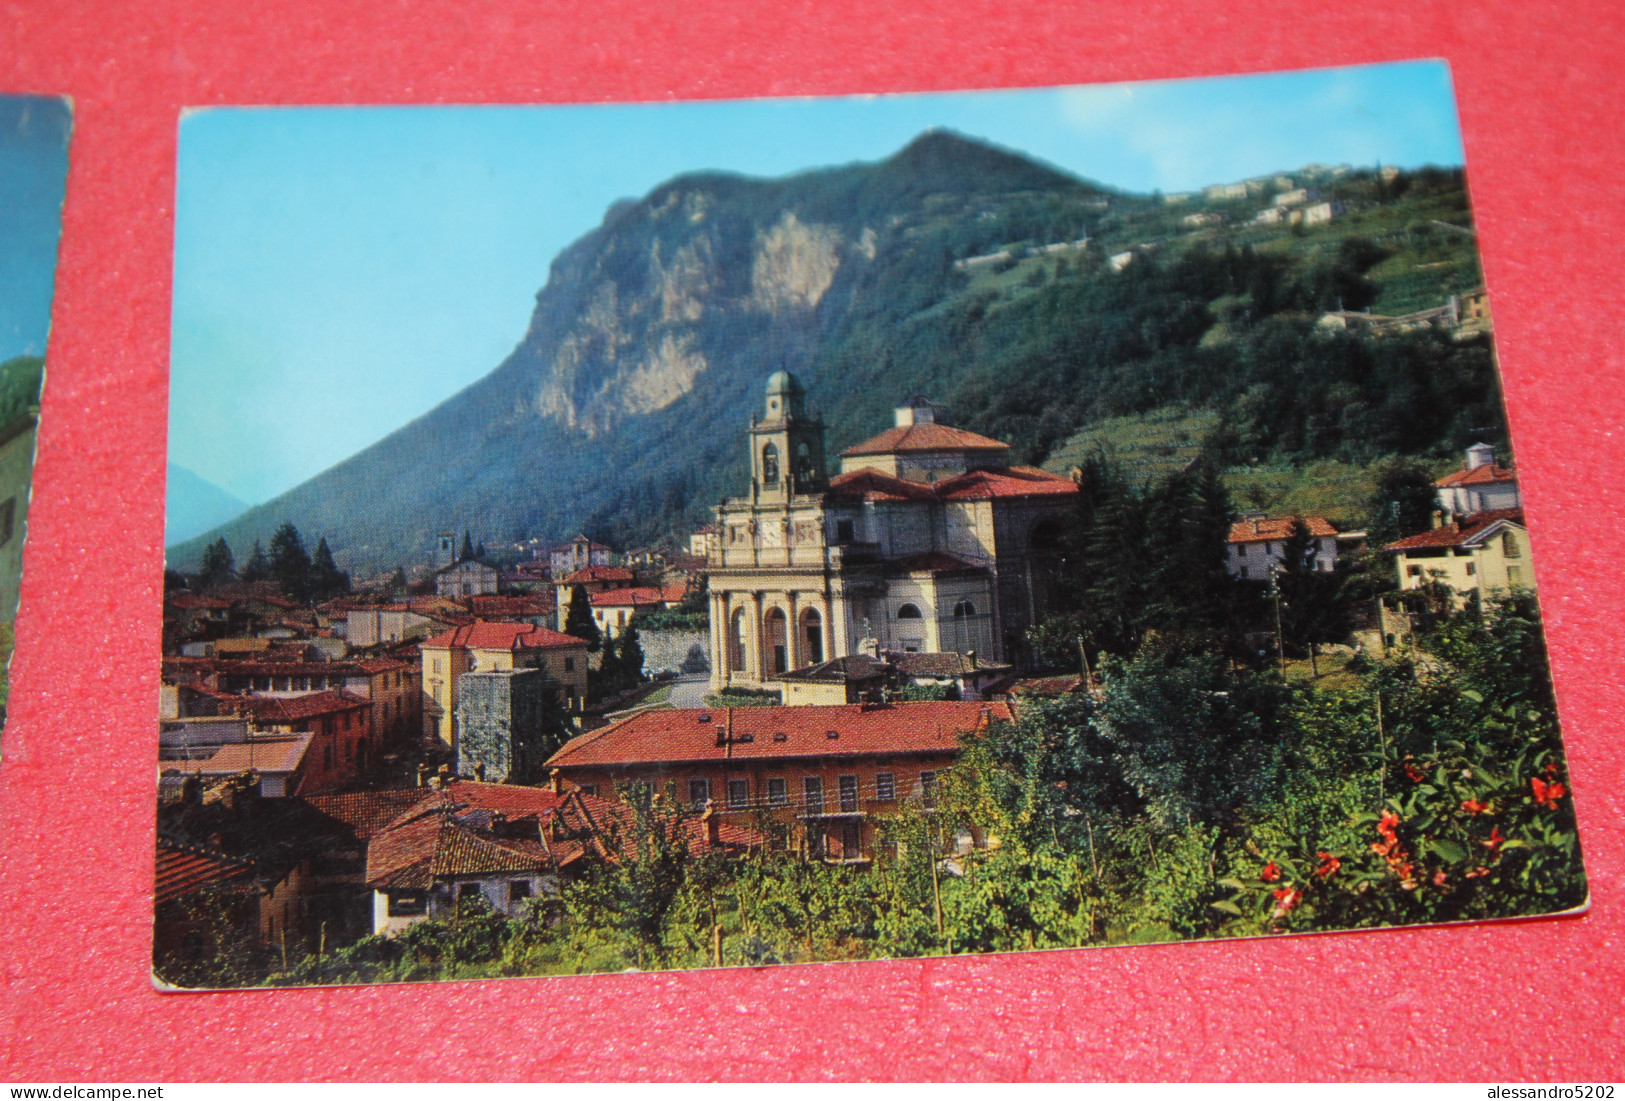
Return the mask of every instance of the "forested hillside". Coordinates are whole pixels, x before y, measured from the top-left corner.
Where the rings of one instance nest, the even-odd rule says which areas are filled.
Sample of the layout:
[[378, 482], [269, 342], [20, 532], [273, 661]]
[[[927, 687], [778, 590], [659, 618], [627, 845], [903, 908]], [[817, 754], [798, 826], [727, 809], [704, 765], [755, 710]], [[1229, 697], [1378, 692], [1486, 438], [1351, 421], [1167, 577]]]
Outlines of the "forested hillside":
[[1200, 421], [1209, 451], [1229, 468], [1290, 470], [1324, 460], [1359, 466], [1391, 453], [1439, 461], [1474, 440], [1506, 444], [1492, 354], [1486, 338], [1458, 342], [1432, 331], [1373, 340], [1316, 329], [1322, 311], [1434, 307], [1480, 280], [1460, 171], [1300, 171], [1293, 179], [1341, 205], [1338, 218], [1316, 226], [1257, 223], [1269, 193], [1219, 202], [1122, 194], [954, 134], [930, 132], [884, 163], [827, 169], [770, 181], [715, 175], [685, 176], [610, 209], [602, 226], [557, 257], [524, 340], [491, 375], [353, 458], [217, 530], [171, 549], [171, 565], [189, 567], [217, 536], [245, 549], [286, 521], [329, 540], [342, 566], [365, 573], [424, 560], [437, 531], [472, 529], [490, 547], [584, 531], [623, 547], [679, 535], [704, 520], [718, 497], [742, 490], [742, 434], [771, 370], [795, 369], [830, 426], [831, 454], [888, 426], [891, 406], [917, 392], [942, 402], [944, 419], [1012, 442], [1019, 461], [1049, 461], [1092, 425], [1176, 408]]

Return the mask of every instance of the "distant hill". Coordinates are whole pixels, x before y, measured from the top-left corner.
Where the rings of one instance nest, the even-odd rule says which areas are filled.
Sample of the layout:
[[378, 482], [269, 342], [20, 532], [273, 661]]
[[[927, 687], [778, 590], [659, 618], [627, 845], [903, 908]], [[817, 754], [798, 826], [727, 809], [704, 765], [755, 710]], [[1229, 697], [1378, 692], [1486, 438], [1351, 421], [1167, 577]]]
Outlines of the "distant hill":
[[238, 516], [249, 507], [247, 503], [201, 477], [189, 469], [171, 462], [167, 467], [167, 479], [165, 521], [165, 543], [175, 543], [189, 539], [215, 528]]
[[[1019, 461], [1040, 462], [1085, 426], [1174, 404], [1197, 413], [1228, 462], [1366, 461], [1383, 452], [1444, 453], [1480, 437], [1505, 436], [1488, 346], [1420, 335], [1371, 345], [1314, 333], [1318, 310], [1368, 306], [1396, 286], [1406, 301], [1466, 288], [1477, 276], [1461, 173], [1429, 170], [1389, 180], [1358, 172], [1321, 185], [1348, 213], [1323, 226], [1290, 228], [1253, 221], [1270, 198], [1175, 204], [1105, 188], [982, 142], [933, 130], [888, 159], [766, 180], [708, 173], [680, 177], [610, 209], [603, 223], [557, 256], [521, 343], [490, 375], [307, 483], [170, 549], [171, 565], [192, 566], [206, 541], [223, 534], [240, 556], [288, 519], [312, 541], [324, 534], [345, 569], [373, 570], [428, 561], [436, 532], [470, 530], [491, 549], [530, 537], [557, 539], [581, 531], [623, 547], [685, 532], [722, 496], [743, 490], [743, 430], [759, 407], [762, 380], [781, 366], [797, 371], [829, 425], [831, 454], [888, 426], [891, 406], [917, 392], [941, 401], [945, 420], [1012, 442]], [[1192, 229], [1188, 216], [1206, 210], [1216, 218]]]

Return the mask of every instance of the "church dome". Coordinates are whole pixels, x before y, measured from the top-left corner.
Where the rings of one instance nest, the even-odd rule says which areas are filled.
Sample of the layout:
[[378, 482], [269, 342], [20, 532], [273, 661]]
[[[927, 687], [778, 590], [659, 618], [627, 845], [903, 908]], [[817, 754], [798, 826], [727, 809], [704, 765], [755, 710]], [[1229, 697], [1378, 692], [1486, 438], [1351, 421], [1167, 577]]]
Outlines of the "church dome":
[[803, 387], [792, 373], [782, 369], [773, 373], [769, 378], [766, 385], [766, 395], [800, 395], [804, 393]]

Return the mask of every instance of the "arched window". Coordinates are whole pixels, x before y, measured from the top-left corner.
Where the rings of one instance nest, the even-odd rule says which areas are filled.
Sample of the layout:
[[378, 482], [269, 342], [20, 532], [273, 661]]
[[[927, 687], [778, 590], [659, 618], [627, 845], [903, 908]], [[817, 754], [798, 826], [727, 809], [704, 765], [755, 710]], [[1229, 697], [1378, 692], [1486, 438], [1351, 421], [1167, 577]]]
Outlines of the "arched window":
[[919, 608], [912, 604], [903, 604], [899, 609], [897, 614], [899, 619], [922, 619], [922, 614]]
[[956, 619], [964, 619], [976, 616], [976, 610], [974, 605], [969, 599], [958, 602], [954, 607], [953, 614]]
[[805, 482], [811, 480], [813, 475], [810, 449], [807, 442], [802, 441], [797, 445], [794, 466], [794, 470], [797, 480]]
[[762, 479], [764, 485], [776, 485], [779, 481], [779, 460], [777, 448], [773, 443], [768, 443], [762, 449]]

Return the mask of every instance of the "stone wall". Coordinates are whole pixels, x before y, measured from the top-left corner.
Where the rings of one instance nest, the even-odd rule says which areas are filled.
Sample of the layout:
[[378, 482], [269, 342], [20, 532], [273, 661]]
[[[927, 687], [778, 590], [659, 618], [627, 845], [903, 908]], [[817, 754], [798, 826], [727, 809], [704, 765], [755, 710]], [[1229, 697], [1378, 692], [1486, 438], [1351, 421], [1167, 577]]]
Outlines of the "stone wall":
[[648, 631], [639, 627], [639, 642], [645, 655], [644, 670], [651, 675], [664, 671], [699, 674], [709, 674], [711, 667], [709, 634], [704, 632], [660, 631]]
[[478, 775], [477, 766], [484, 765], [483, 780], [493, 783], [529, 781], [540, 769], [539, 752], [546, 707], [547, 677], [537, 669], [522, 669], [463, 674], [459, 686], [457, 752], [457, 774], [470, 777]]

